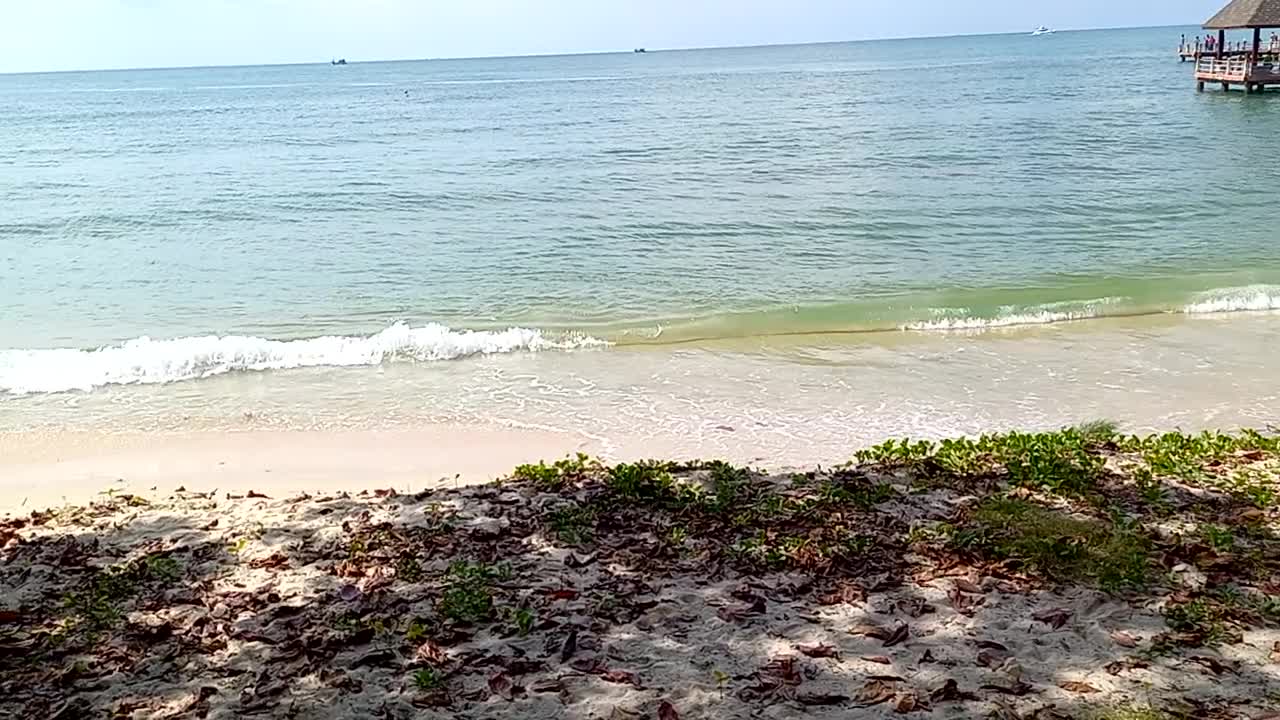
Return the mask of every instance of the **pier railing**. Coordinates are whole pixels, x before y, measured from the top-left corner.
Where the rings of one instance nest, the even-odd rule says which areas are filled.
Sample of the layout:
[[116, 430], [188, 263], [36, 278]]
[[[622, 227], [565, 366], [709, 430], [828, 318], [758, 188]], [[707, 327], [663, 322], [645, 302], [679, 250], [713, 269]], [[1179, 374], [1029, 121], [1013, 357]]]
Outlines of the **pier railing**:
[[1197, 78], [1228, 82], [1243, 82], [1247, 79], [1252, 63], [1249, 58], [1227, 58], [1219, 59], [1212, 57], [1202, 56], [1196, 59], [1196, 74]]

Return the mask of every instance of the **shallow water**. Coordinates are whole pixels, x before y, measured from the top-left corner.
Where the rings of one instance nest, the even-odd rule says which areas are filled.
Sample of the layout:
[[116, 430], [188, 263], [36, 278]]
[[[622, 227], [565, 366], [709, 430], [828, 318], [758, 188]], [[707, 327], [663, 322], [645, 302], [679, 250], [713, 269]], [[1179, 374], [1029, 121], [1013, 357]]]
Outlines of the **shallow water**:
[[[1194, 93], [1188, 67], [1170, 59], [1180, 28], [593, 56], [0, 76], [0, 99], [10, 111], [0, 144], [0, 425], [231, 426], [240, 422], [360, 426], [464, 418], [633, 437], [695, 438], [712, 447], [940, 433], [1108, 416], [1145, 426], [1266, 420], [1249, 387], [1274, 375], [1272, 315], [1243, 313], [1280, 308], [1280, 264], [1267, 218], [1280, 172], [1267, 158], [1280, 105], [1271, 97]], [[957, 335], [954, 330], [1041, 326], [1037, 329]], [[1158, 384], [1176, 397], [1145, 397]]]

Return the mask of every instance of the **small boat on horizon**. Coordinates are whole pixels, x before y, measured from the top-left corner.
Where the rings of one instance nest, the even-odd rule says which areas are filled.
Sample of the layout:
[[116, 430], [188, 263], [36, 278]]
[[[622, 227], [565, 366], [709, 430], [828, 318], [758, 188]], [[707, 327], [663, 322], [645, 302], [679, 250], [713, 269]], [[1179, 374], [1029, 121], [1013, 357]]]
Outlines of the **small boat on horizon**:
[[331, 65], [347, 65], [348, 61], [344, 58], [341, 59], [331, 60]]
[[1053, 34], [1055, 31], [1051, 29], [1046, 26], [1042, 25], [1035, 30], [1032, 34], [1033, 36], [1037, 36], [1049, 34]]
[[635, 53], [647, 53], [647, 50], [644, 48], [637, 48], [632, 51]]

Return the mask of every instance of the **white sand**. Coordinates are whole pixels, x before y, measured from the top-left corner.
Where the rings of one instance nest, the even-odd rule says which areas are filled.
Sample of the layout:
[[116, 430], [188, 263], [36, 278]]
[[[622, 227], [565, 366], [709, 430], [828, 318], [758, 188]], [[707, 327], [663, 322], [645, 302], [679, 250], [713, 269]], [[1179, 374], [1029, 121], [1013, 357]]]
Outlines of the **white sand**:
[[[201, 566], [200, 601], [127, 617], [131, 632], [163, 623], [178, 637], [195, 637], [203, 651], [180, 658], [176, 671], [165, 656], [145, 660], [136, 670], [77, 685], [77, 696], [99, 708], [130, 706], [133, 718], [241, 717], [263, 697], [266, 717], [520, 718], [533, 720], [658, 718], [665, 702], [684, 720], [727, 718], [1039, 718], [1081, 717], [1082, 709], [1102, 704], [1139, 702], [1196, 709], [1198, 703], [1231, 709], [1213, 718], [1270, 718], [1280, 670], [1269, 654], [1280, 636], [1275, 629], [1249, 630], [1239, 644], [1135, 663], [1165, 624], [1157, 608], [1080, 588], [1022, 594], [997, 580], [961, 568], [960, 575], [918, 579], [842, 604], [818, 607], [811, 598], [790, 599], [788, 588], [799, 576], [709, 578], [700, 572], [653, 576], [636, 575], [618, 561], [565, 565], [569, 552], [533, 534], [519, 557], [509, 557], [521, 582], [520, 595], [541, 605], [539, 618], [556, 621], [522, 638], [486, 630], [443, 650], [439, 663], [456, 669], [453, 706], [432, 708], [410, 678], [419, 661], [378, 651], [389, 639], [345, 648], [331, 661], [311, 669], [279, 658], [291, 647], [272, 637], [292, 621], [282, 608], [303, 608], [326, 617], [347, 609], [382, 607], [402, 618], [433, 612], [427, 583], [397, 583], [391, 591], [383, 578], [339, 578], [333, 561], [344, 556], [347, 530], [387, 522], [403, 528], [428, 526], [441, 499], [454, 508], [456, 526], [478, 532], [514, 511], [543, 504], [551, 498], [509, 490], [475, 490], [450, 498], [179, 499], [140, 508], [123, 505], [106, 514], [82, 516], [100, 554], [121, 560], [146, 549], [190, 555], [206, 545], [233, 547]], [[0, 569], [0, 607], [16, 608], [41, 596], [60, 580], [56, 567], [41, 564], [28, 571]], [[591, 607], [615, 591], [648, 599], [632, 620], [612, 625], [591, 619]], [[910, 628], [900, 643], [885, 643], [857, 629], [868, 625]], [[731, 616], [744, 589], [769, 598], [762, 611]], [[19, 531], [24, 543], [77, 528], [56, 522]], [[794, 667], [794, 680], [763, 691], [780, 657]], [[560, 660], [567, 627], [581, 628], [572, 660]], [[535, 662], [531, 670], [498, 675], [519, 658]], [[422, 557], [427, 572], [440, 572], [449, 558]], [[831, 657], [805, 657], [805, 648], [831, 645]], [[1059, 626], [1034, 618], [1057, 609], [1064, 613]], [[343, 599], [341, 585], [355, 582], [359, 599]], [[940, 691], [950, 679], [966, 697], [949, 697]], [[502, 681], [518, 687], [514, 700], [503, 698]], [[241, 607], [248, 597], [266, 605], [255, 613]], [[565, 599], [541, 601], [557, 591], [574, 593]], [[964, 608], [949, 597], [963, 587]], [[336, 630], [308, 626], [324, 638]], [[611, 679], [602, 668], [626, 674]], [[90, 676], [110, 670], [87, 667]]]
[[243, 494], [251, 490], [276, 495], [394, 488], [404, 493], [459, 483], [481, 482], [506, 475], [518, 464], [557, 459], [576, 452], [599, 453], [599, 448], [575, 435], [481, 426], [438, 425], [409, 430], [286, 431], [256, 430], [239, 432], [141, 433], [42, 432], [0, 434], [0, 513], [22, 512], [69, 503], [82, 504], [107, 492], [125, 492], [151, 498], [167, 496], [181, 486], [193, 492], [219, 491]]

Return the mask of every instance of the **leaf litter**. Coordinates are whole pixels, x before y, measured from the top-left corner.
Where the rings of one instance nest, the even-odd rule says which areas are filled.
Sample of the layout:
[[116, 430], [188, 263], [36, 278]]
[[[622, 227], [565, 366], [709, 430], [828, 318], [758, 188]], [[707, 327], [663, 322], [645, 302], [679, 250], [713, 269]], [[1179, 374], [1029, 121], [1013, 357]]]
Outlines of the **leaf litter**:
[[[1188, 678], [1210, 675], [1239, 698], [1265, 697], [1266, 677], [1212, 623], [1250, 628], [1249, 639], [1280, 654], [1280, 640], [1245, 611], [1222, 615], [1194, 592], [1170, 595], [1174, 614], [1132, 603], [1125, 630], [1093, 612], [1100, 595], [1090, 587], [1056, 588], [1009, 558], [981, 557], [946, 543], [912, 544], [901, 515], [878, 510], [863, 497], [894, 497], [873, 475], [847, 470], [815, 475], [804, 483], [711, 465], [669, 470], [652, 466], [577, 475], [554, 489], [529, 480], [401, 495], [218, 498], [192, 493], [144, 502], [118, 497], [77, 509], [0, 521], [0, 707], [38, 716], [70, 717], [101, 712], [165, 716], [161, 698], [178, 698], [177, 715], [291, 713], [320, 718], [413, 713], [429, 718], [562, 717], [565, 712], [678, 720], [681, 706], [700, 707], [694, 689], [716, 668], [719, 701], [730, 715], [781, 702], [832, 719], [859, 707], [932, 717], [945, 705], [965, 705], [973, 715], [1052, 718], [1075, 696], [1106, 704], [1112, 692], [1143, 687], [1146, 667]], [[1107, 657], [1108, 686], [1055, 679], [1068, 654], [1037, 636], [1068, 627], [1099, 629], [1089, 657]], [[1213, 643], [1225, 656], [1192, 651], [1183, 662], [1114, 654], [1156, 634], [1152, 643]], [[1197, 561], [1225, 575], [1235, 566], [1211, 548], [1157, 540], [1170, 565]], [[1216, 694], [1189, 680], [1171, 690], [1168, 703], [1212, 709]], [[700, 498], [680, 489], [710, 476], [715, 494]], [[1271, 514], [1238, 512], [1256, 532], [1274, 522]], [[765, 653], [772, 637], [791, 637], [784, 648], [799, 655]], [[963, 662], [965, 637], [976, 637], [977, 661]], [[894, 666], [895, 674], [868, 673], [868, 665]], [[1186, 628], [1159, 633], [1169, 616]], [[910, 504], [917, 495], [897, 494], [894, 503]], [[1268, 545], [1253, 555], [1271, 563]], [[965, 523], [963, 509], [946, 521]]]

